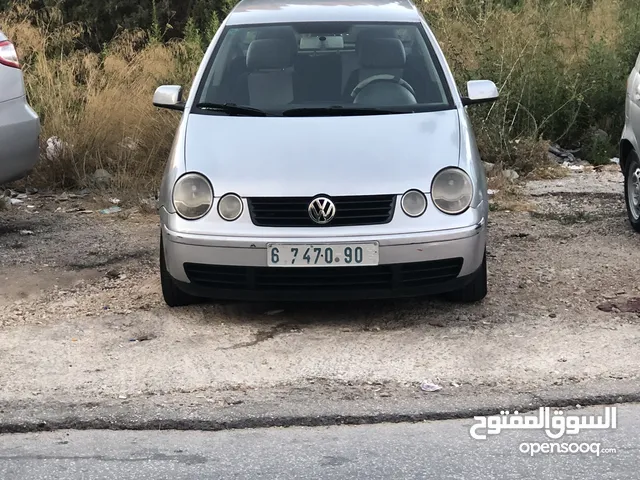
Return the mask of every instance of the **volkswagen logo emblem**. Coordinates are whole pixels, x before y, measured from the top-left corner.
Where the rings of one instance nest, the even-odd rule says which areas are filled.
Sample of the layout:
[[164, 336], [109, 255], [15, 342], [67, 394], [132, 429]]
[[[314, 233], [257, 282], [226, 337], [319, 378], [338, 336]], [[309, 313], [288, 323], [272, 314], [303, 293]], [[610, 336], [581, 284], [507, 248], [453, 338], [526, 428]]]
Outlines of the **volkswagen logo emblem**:
[[336, 209], [334, 203], [329, 199], [325, 197], [318, 197], [311, 201], [308, 208], [308, 212], [311, 219], [316, 223], [322, 225], [327, 224], [332, 221], [336, 213]]

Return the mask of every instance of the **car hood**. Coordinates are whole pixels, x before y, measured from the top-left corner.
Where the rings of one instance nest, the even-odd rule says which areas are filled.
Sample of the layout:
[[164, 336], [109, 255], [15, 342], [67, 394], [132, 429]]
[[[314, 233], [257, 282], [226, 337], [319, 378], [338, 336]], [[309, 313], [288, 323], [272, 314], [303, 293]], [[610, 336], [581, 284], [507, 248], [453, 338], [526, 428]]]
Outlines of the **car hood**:
[[260, 196], [313, 196], [317, 194], [333, 195], [400, 194], [414, 187], [429, 193], [433, 176], [444, 167], [458, 165], [460, 145], [460, 130], [457, 110], [404, 114], [330, 117], [250, 117], [192, 114], [188, 117], [185, 151], [187, 171], [198, 171], [209, 177], [217, 197], [231, 191], [243, 197]]

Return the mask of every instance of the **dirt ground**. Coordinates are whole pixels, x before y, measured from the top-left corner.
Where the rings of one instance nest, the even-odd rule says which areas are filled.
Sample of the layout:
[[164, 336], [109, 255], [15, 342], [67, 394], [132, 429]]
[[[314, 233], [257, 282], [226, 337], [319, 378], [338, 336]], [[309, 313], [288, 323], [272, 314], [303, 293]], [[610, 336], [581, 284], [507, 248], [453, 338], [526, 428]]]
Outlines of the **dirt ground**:
[[324, 305], [259, 304], [205, 305], [170, 310], [162, 302], [157, 269], [159, 226], [157, 216], [123, 205], [123, 213], [99, 214], [92, 196], [62, 199], [40, 193], [27, 196], [23, 203], [0, 212], [0, 385], [0, 401], [116, 399], [184, 392], [214, 398], [219, 392], [298, 388], [322, 382], [351, 386], [378, 385], [366, 394], [391, 397], [400, 389], [417, 389], [425, 379], [451, 390], [463, 386], [475, 388], [494, 387], [524, 391], [540, 386], [574, 384], [601, 379], [635, 379], [640, 371], [640, 301], [640, 269], [635, 268], [640, 237], [628, 226], [622, 194], [622, 177], [615, 167], [599, 172], [574, 173], [564, 179], [530, 182], [522, 187], [522, 211], [493, 211], [490, 216], [489, 262], [490, 294], [481, 305], [459, 306], [428, 299]]

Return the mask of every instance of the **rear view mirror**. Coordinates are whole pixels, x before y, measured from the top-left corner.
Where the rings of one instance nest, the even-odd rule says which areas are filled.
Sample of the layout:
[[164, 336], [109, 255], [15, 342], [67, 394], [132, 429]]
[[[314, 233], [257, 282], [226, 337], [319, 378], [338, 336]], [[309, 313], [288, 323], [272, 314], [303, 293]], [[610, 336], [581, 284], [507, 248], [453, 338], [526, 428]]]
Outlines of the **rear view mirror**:
[[153, 101], [153, 105], [157, 107], [180, 111], [184, 111], [185, 104], [182, 100], [182, 87], [178, 85], [165, 85], [157, 88], [154, 94]]
[[469, 105], [494, 102], [499, 96], [498, 90], [494, 82], [487, 80], [475, 80], [467, 82], [468, 96], [462, 98], [462, 102], [465, 106]]

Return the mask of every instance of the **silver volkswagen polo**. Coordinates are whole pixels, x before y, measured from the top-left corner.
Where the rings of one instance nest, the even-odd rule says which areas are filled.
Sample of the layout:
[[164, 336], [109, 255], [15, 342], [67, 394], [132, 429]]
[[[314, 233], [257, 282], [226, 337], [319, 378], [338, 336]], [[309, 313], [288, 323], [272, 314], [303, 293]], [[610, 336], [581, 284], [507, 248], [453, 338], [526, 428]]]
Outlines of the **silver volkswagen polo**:
[[185, 102], [180, 85], [159, 86], [154, 96], [154, 106], [183, 111], [161, 187], [161, 283], [167, 305], [182, 306], [203, 298], [218, 300], [345, 300], [444, 294], [453, 301], [472, 302], [483, 300], [487, 292], [486, 241], [488, 206], [485, 175], [466, 110], [467, 105], [493, 101], [499, 96], [494, 82], [471, 81], [466, 96], [461, 96], [436, 39], [418, 9], [407, 0], [353, 0], [347, 3], [292, 0], [242, 0], [225, 19], [207, 50]]

